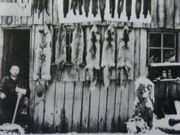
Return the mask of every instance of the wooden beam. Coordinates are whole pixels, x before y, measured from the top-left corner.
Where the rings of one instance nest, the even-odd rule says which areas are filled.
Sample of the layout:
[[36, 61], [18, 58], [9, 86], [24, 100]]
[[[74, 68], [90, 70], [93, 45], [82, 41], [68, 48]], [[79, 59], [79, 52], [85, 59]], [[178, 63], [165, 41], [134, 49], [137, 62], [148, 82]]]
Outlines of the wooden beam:
[[2, 28], [0, 28], [0, 79], [2, 79], [2, 67], [3, 53], [4, 39], [4, 32]]

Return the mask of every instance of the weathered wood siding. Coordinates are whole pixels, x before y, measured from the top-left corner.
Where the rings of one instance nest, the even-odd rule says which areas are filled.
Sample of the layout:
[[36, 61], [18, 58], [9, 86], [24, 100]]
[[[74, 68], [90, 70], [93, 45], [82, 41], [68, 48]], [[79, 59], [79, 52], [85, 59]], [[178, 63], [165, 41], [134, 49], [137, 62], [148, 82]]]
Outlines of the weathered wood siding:
[[[114, 132], [125, 131], [125, 122], [131, 117], [133, 113], [133, 109], [135, 81], [136, 78], [146, 73], [146, 59], [144, 59], [146, 55], [147, 41], [147, 29], [132, 29], [130, 36], [130, 41], [129, 41], [132, 54], [132, 58], [133, 66], [132, 71], [133, 76], [126, 87], [117, 85], [117, 80], [115, 76], [112, 79], [109, 88], [105, 89], [102, 84], [98, 84], [96, 89], [93, 91], [90, 90], [90, 82], [85, 80], [83, 76], [79, 82], [78, 77], [73, 78], [72, 76], [71, 67], [64, 68], [62, 80], [58, 80], [58, 73], [61, 72], [57, 70], [57, 65], [52, 65], [52, 81], [49, 82], [49, 86], [45, 91], [42, 97], [38, 97], [34, 81], [30, 79], [31, 87], [31, 115], [33, 122], [33, 128], [35, 132], [69, 132], [73, 131], [78, 132]], [[122, 28], [117, 27], [116, 31], [117, 35], [116, 43], [118, 47], [119, 38], [122, 33]], [[85, 70], [81, 70], [82, 73], [77, 75], [81, 76]], [[32, 33], [33, 37], [35, 37], [36, 33]], [[36, 42], [37, 38], [34, 38], [33, 42]], [[33, 51], [32, 53], [31, 58], [33, 60]]]

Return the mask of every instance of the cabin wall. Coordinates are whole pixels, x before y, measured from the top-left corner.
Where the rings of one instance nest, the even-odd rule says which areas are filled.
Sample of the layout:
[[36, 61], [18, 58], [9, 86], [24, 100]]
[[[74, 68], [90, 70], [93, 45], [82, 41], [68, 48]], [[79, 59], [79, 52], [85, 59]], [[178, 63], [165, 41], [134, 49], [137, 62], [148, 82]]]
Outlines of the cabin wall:
[[[68, 132], [72, 131], [83, 132], [115, 132], [124, 131], [124, 122], [128, 120], [133, 114], [134, 90], [135, 80], [141, 75], [145, 75], [148, 73], [147, 68], [147, 31], [150, 29], [167, 29], [180, 30], [180, 13], [179, 0], [151, 0], [151, 9], [152, 23], [148, 24], [144, 23], [132, 23], [128, 22], [128, 24], [132, 29], [130, 43], [131, 41], [131, 45], [133, 66], [132, 71], [133, 76], [131, 80], [129, 80], [127, 86], [125, 87], [117, 85], [116, 78], [112, 79], [110, 85], [109, 89], [105, 89], [100, 83], [95, 91], [90, 91], [90, 83], [84, 80], [78, 81], [75, 79], [70, 77], [68, 73], [72, 69], [65, 69], [63, 79], [58, 81], [57, 76], [59, 72], [56, 64], [52, 63], [51, 70], [52, 79], [49, 84], [42, 97], [37, 97], [37, 92], [36, 83], [33, 79], [34, 55], [34, 46], [36, 42], [36, 28], [45, 24], [49, 24], [54, 29], [60, 27], [60, 21], [58, 18], [57, 0], [50, 0], [49, 7], [49, 16], [44, 9], [40, 15], [36, 12], [32, 10], [32, 16], [28, 17], [0, 16], [0, 64], [2, 60], [3, 44], [3, 30], [16, 28], [17, 29], [26, 28], [31, 30], [30, 45], [30, 74], [29, 83], [31, 92], [30, 97], [30, 113], [32, 130], [35, 132]], [[95, 23], [99, 25], [107, 25], [111, 22], [97, 22], [81, 23], [82, 25], [89, 26]], [[122, 29], [124, 25], [124, 22], [114, 22], [115, 27]], [[15, 2], [15, 0], [6, 0], [8, 2]], [[84, 69], [80, 75], [84, 75]], [[31, 4], [33, 0], [28, 0]], [[116, 34], [118, 35], [118, 29]], [[0, 0], [1, 2], [5, 0]], [[118, 36], [116, 40], [118, 41]]]

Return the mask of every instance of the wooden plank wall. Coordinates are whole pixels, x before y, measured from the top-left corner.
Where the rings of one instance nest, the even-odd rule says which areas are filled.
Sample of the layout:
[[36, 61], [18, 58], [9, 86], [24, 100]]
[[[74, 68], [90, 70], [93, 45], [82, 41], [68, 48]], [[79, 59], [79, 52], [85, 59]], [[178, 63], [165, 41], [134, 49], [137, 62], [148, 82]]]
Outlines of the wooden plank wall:
[[[35, 86], [32, 87], [33, 89], [31, 97], [31, 106], [33, 121], [33, 128], [34, 132], [44, 132], [48, 133], [55, 132], [112, 132], [118, 132], [120, 131], [125, 132], [125, 122], [131, 117], [133, 113], [134, 91], [135, 79], [141, 75], [143, 75], [145, 71], [141, 69], [140, 65], [141, 66], [146, 67], [146, 62], [139, 52], [146, 52], [147, 45], [146, 41], [147, 31], [142, 29], [132, 29], [131, 34], [130, 40], [130, 44], [133, 55], [132, 54], [133, 68], [133, 79], [128, 81], [127, 87], [117, 85], [117, 80], [111, 80], [110, 87], [107, 89], [104, 88], [102, 84], [98, 84], [97, 88], [93, 91], [90, 90], [90, 82], [81, 80], [82, 81], [78, 81], [71, 77], [65, 69], [64, 79], [60, 80], [57, 79], [58, 72], [56, 65], [52, 65], [52, 81], [50, 81], [47, 89], [44, 93], [42, 97], [38, 97], [37, 92]], [[117, 36], [122, 33], [122, 28], [117, 28]], [[31, 85], [35, 85], [35, 82], [31, 80]], [[36, 42], [36, 39], [33, 40]], [[145, 53], [142, 54], [146, 55]]]

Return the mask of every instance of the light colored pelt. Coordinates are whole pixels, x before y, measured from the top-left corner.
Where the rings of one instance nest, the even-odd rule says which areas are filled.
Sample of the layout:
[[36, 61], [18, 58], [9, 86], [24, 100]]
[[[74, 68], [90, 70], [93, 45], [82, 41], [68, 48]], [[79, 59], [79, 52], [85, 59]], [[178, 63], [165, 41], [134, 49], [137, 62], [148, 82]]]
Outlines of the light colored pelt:
[[72, 50], [71, 59], [72, 63], [76, 65], [79, 65], [83, 63], [83, 59], [84, 43], [84, 35], [82, 27], [79, 25], [77, 25], [73, 33], [73, 37], [71, 46]]
[[[91, 30], [88, 36], [87, 43], [87, 54], [86, 59], [87, 65], [86, 63], [86, 68], [90, 68], [90, 69], [94, 68], [96, 69], [100, 69], [100, 34], [98, 33], [96, 25], [94, 25]], [[95, 56], [93, 56], [92, 52], [91, 52], [93, 45], [92, 38], [92, 34], [94, 31], [95, 35], [95, 36], [97, 40], [95, 43], [96, 51], [95, 55], [94, 53]]]

